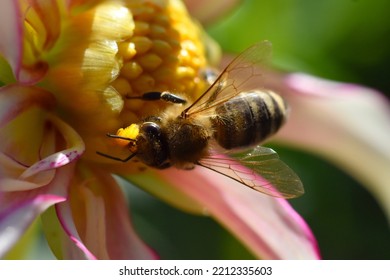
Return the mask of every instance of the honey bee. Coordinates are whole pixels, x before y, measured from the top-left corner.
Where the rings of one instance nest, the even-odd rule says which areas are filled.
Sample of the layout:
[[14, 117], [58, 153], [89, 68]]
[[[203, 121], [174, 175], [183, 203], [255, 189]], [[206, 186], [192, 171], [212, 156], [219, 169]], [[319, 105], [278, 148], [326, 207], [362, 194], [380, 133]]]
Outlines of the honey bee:
[[[260, 88], [258, 84], [262, 74], [256, 73], [257, 65], [269, 57], [271, 50], [271, 44], [267, 41], [263, 41], [248, 48], [234, 59], [230, 63], [200, 97], [182, 110], [188, 101], [179, 95], [169, 92], [148, 92], [137, 98], [145, 100], [163, 100], [174, 103], [158, 116], [152, 116], [145, 118], [141, 123], [132, 124], [126, 128], [118, 130], [117, 134], [106, 134], [112, 138], [117, 138], [128, 141], [127, 146], [131, 154], [124, 159], [97, 152], [98, 154], [114, 160], [126, 162], [135, 157], [148, 166], [159, 169], [174, 167], [181, 169], [192, 169], [196, 166], [200, 166], [210, 169], [233, 179], [254, 190], [276, 197], [291, 198], [299, 196], [304, 192], [302, 184], [298, 176], [282, 161], [274, 150], [258, 144], [278, 131], [285, 121], [287, 116], [287, 105], [281, 96], [269, 90]], [[243, 151], [244, 147], [250, 150]], [[254, 80], [257, 85], [250, 82]]]

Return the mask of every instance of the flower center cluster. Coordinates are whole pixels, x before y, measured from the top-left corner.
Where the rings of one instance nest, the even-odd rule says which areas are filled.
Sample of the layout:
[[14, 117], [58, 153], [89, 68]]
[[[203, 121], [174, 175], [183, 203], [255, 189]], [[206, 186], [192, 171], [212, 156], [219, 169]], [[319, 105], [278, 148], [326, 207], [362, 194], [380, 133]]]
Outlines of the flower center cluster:
[[164, 6], [149, 2], [134, 2], [128, 5], [133, 16], [134, 26], [133, 37], [118, 43], [118, 55], [123, 62], [118, 78], [111, 84], [124, 98], [124, 108], [121, 114], [122, 121], [127, 125], [149, 115], [155, 114], [164, 106], [163, 102], [149, 102], [136, 99], [126, 99], [127, 96], [139, 96], [148, 91], [170, 91], [182, 94], [190, 100], [197, 96], [204, 88], [204, 82], [198, 78], [199, 70], [206, 65], [200, 31], [190, 18], [185, 9], [174, 1], [168, 5]]

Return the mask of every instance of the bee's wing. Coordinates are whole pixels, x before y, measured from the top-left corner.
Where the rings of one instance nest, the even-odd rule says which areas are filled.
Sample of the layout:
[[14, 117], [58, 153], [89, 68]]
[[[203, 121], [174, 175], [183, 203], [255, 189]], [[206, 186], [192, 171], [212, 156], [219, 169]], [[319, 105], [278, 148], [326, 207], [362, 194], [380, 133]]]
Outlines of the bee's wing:
[[[272, 51], [272, 44], [268, 41], [263, 41], [253, 45], [240, 54], [234, 59], [230, 63], [222, 72], [208, 89], [190, 106], [181, 113], [184, 118], [198, 113], [207, 114], [206, 110], [213, 112], [213, 108], [223, 103], [237, 95], [241, 92], [254, 89], [254, 85], [248, 82], [254, 79], [261, 79], [261, 74], [256, 70], [256, 66], [269, 59]], [[257, 87], [258, 88], [259, 81], [256, 81]]]
[[277, 153], [273, 150], [267, 147], [257, 146], [256, 148], [242, 155], [234, 155], [235, 159], [219, 154], [213, 154], [206, 158], [202, 159], [198, 164], [202, 166], [217, 172], [233, 179], [243, 184], [248, 187], [271, 196], [287, 198], [293, 198], [301, 195], [305, 192], [301, 181], [294, 171], [288, 167], [285, 163], [281, 161]]

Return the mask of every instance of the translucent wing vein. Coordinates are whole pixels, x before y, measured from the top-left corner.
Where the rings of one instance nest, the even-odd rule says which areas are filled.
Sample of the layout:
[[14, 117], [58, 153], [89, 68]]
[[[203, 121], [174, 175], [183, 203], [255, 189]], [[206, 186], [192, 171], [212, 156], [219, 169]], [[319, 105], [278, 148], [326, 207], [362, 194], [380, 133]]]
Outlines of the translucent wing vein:
[[215, 82], [209, 87], [207, 91], [203, 94], [190, 106], [182, 112], [182, 116], [187, 117], [200, 113], [203, 115], [211, 115], [215, 107], [234, 97], [242, 92], [261, 88], [261, 77], [262, 75], [257, 67], [270, 58], [272, 51], [271, 43], [267, 41], [263, 41], [253, 45], [247, 49], [230, 62], [230, 63], [217, 78]]
[[249, 152], [242, 154], [230, 155], [234, 158], [219, 154], [214, 154], [201, 160], [199, 164], [204, 167], [208, 168], [233, 179], [255, 190], [275, 197], [292, 198], [302, 195], [304, 192], [303, 186], [301, 181], [294, 171], [287, 166], [279, 157], [277, 153], [271, 149], [266, 147], [259, 146]]

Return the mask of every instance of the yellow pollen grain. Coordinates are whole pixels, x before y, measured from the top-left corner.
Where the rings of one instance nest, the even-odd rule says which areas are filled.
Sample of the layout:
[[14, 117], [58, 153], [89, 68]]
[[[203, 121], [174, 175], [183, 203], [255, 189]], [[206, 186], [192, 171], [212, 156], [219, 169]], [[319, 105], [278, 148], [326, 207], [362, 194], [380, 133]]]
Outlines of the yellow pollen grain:
[[195, 43], [189, 40], [187, 40], [183, 42], [182, 45], [183, 47], [189, 51], [196, 53], [197, 51], [197, 46], [194, 44]]
[[143, 54], [147, 52], [151, 48], [153, 44], [151, 40], [149, 38], [142, 36], [136, 36], [130, 39], [130, 40], [135, 46], [136, 51], [137, 49], [137, 54]]
[[188, 50], [184, 49], [181, 50], [179, 55], [182, 57], [188, 57], [189, 55], [189, 54]]
[[192, 82], [188, 82], [185, 84], [180, 84], [176, 85], [175, 90], [177, 92], [183, 92], [192, 91], [194, 88], [194, 83]]
[[175, 75], [175, 71], [173, 67], [171, 67], [168, 65], [169, 66], [164, 66], [159, 68], [155, 71], [153, 72], [153, 76], [154, 76], [156, 80], [163, 82], [169, 82], [170, 79]]
[[147, 35], [150, 31], [150, 26], [147, 22], [139, 21], [135, 21], [134, 23], [135, 25], [134, 30], [134, 34], [138, 36], [143, 36]]
[[167, 33], [167, 29], [159, 25], [154, 24], [152, 25], [151, 26], [151, 33], [152, 38], [162, 38], [166, 37]]
[[181, 47], [180, 41], [177, 40], [173, 38], [169, 38], [165, 40], [174, 50], [178, 50], [182, 48]]
[[153, 70], [160, 66], [163, 60], [157, 55], [153, 53], [149, 53], [147, 54], [142, 56], [137, 60], [140, 65], [147, 70]]
[[134, 111], [138, 110], [148, 104], [145, 104], [145, 101], [144, 101], [140, 99], [125, 99], [124, 106], [125, 109], [130, 111]]
[[[133, 124], [125, 128], [120, 128], [115, 135], [135, 140], [139, 133], [139, 127], [137, 124]], [[123, 139], [115, 138], [115, 141], [117, 145], [122, 146], [127, 146], [131, 141]]]
[[118, 44], [118, 54], [125, 60], [129, 60], [135, 56], [137, 52], [135, 48], [135, 44], [132, 42], [122, 42]]
[[155, 22], [160, 25], [167, 26], [169, 24], [170, 20], [168, 16], [164, 14], [163, 14], [160, 13], [155, 16], [154, 21]]
[[121, 70], [121, 75], [126, 78], [132, 80], [130, 79], [134, 79], [138, 77], [142, 74], [143, 70], [141, 66], [136, 62], [134, 61], [129, 61], [131, 62], [126, 62], [123, 66]]
[[116, 90], [119, 93], [123, 96], [131, 95], [132, 93], [132, 89], [130, 84], [128, 80], [122, 77], [120, 77], [118, 78], [112, 82], [112, 85]]
[[150, 91], [150, 89], [154, 87], [155, 83], [155, 82], [154, 78], [147, 74], [143, 74], [137, 78], [137, 82], [135, 83], [134, 84], [134, 88], [139, 92], [142, 94], [148, 91]]
[[178, 67], [176, 71], [176, 74], [179, 79], [188, 78], [190, 78], [194, 76], [195, 74], [194, 69], [184, 66], [180, 66], [182, 67]]
[[170, 44], [165, 41], [161, 40], [154, 40], [153, 43], [152, 51], [153, 51], [159, 55], [166, 55], [172, 52], [173, 49]]
[[165, 57], [165, 61], [170, 64], [176, 64], [180, 62], [180, 58], [176, 55], [171, 54]]
[[117, 131], [117, 135], [123, 137], [129, 138], [130, 139], [135, 140], [136, 138], [139, 134], [139, 126], [136, 124], [131, 124], [131, 125], [125, 128], [121, 128]]
[[137, 20], [148, 21], [152, 20], [153, 19], [155, 15], [155, 11], [153, 7], [145, 6], [144, 4], [144, 6], [131, 9], [133, 16], [137, 18]]
[[195, 57], [191, 59], [191, 61], [195, 68], [196, 67], [201, 68], [201, 67], [203, 63], [204, 62], [200, 59], [196, 57]]
[[192, 58], [187, 50], [184, 49], [180, 51], [179, 56], [179, 60], [180, 60], [182, 64], [187, 65], [191, 65], [192, 61]]

